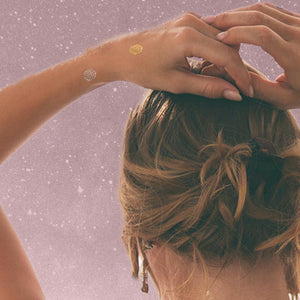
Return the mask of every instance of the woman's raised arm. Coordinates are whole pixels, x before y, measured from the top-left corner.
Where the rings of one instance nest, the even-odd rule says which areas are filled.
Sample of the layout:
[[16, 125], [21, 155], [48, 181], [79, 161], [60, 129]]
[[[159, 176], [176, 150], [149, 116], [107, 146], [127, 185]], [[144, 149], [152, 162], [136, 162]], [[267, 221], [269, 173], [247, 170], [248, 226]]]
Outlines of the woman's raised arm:
[[[108, 65], [105, 63], [103, 46], [96, 49], [88, 49], [84, 54], [45, 70], [37, 74], [30, 75], [20, 81], [5, 88], [0, 91], [0, 161], [1, 163], [19, 146], [25, 142], [27, 138], [33, 134], [40, 126], [64, 107], [82, 95], [104, 84], [102, 81], [109, 82], [109, 72], [104, 68]], [[97, 69], [97, 80], [88, 81], [83, 78], [84, 71], [90, 68]]]
[[[175, 93], [190, 93], [202, 95], [211, 98], [225, 97], [234, 100], [240, 100], [239, 90], [229, 82], [220, 78], [191, 73], [187, 57], [202, 57], [219, 65], [225, 65], [228, 72], [235, 81], [236, 85], [242, 90], [244, 94], [250, 95], [250, 76], [247, 69], [239, 55], [237, 50], [218, 41], [215, 36], [220, 31], [202, 21], [200, 17], [193, 13], [186, 14], [155, 28], [136, 33], [121, 36], [105, 41], [101, 45], [89, 48], [81, 55], [36, 74], [28, 76], [20, 81], [5, 88], [0, 91], [0, 164], [22, 144], [45, 122], [63, 108], [82, 95], [111, 81], [123, 80], [135, 83], [147, 88], [164, 90]], [[89, 81], [84, 78], [84, 72], [90, 69], [96, 72], [96, 77]], [[105, 104], [99, 104], [99, 109]]]

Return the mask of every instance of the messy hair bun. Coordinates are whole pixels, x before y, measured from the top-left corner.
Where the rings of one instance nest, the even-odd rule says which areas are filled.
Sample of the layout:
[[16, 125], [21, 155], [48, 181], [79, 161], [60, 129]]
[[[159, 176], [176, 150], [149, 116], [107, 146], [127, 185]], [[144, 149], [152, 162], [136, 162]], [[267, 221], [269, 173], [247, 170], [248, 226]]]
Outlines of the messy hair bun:
[[[176, 253], [203, 265], [205, 270], [205, 260], [221, 258], [229, 262], [237, 251], [253, 264], [260, 256], [279, 254], [284, 265], [287, 287], [292, 295], [296, 296], [300, 288], [300, 258], [298, 240], [300, 225], [300, 131], [291, 112], [280, 110], [262, 101], [244, 96], [241, 102], [229, 101], [225, 99], [212, 99], [190, 94], [176, 94], [151, 90], [147, 97], [130, 113], [126, 126], [120, 180], [119, 197], [124, 217], [123, 239], [132, 261], [134, 277], [138, 277], [138, 245], [141, 249], [141, 241], [158, 241], [168, 246]], [[255, 157], [248, 142], [256, 136], [264, 138], [272, 142], [276, 155], [283, 157], [282, 171], [279, 176], [269, 176], [275, 165], [268, 164], [263, 156]], [[250, 172], [260, 174], [251, 180]]]

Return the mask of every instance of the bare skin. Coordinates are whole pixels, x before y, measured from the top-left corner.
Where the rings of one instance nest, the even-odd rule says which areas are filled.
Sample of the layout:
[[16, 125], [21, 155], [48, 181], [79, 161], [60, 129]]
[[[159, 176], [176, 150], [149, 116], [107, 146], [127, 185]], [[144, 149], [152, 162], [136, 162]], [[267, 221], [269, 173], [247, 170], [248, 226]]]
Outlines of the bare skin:
[[[284, 73], [278, 76], [274, 82], [257, 76], [256, 74], [250, 73], [255, 93], [255, 97], [272, 104], [282, 109], [286, 109], [299, 108], [300, 90], [300, 67], [300, 14], [281, 9], [269, 3], [257, 3], [257, 4], [228, 11], [216, 16], [207, 21], [207, 23], [227, 33], [225, 38], [216, 37], [224, 43], [235, 47], [239, 49], [240, 43], [245, 43], [259, 46], [265, 51], [270, 54], [283, 69]], [[215, 76], [225, 77], [227, 72], [223, 66], [218, 66], [214, 63], [207, 62], [207, 69], [203, 70], [203, 74]]]
[[[240, 91], [251, 97], [250, 88], [252, 83], [254, 88], [254, 96], [286, 109], [300, 107], [299, 94], [299, 72], [300, 68], [299, 49], [299, 16], [277, 15], [281, 22], [290, 22], [292, 39], [285, 42], [283, 50], [287, 51], [286, 60], [280, 59], [276, 48], [281, 39], [252, 39], [245, 31], [239, 38], [232, 36], [232, 40], [219, 41], [216, 36], [220, 30], [206, 23], [195, 13], [189, 12], [160, 26], [140, 32], [122, 36], [109, 40], [98, 46], [88, 49], [84, 54], [25, 78], [20, 81], [0, 90], [0, 163], [2, 163], [36, 131], [48, 120], [65, 107], [83, 95], [110, 82], [122, 80], [138, 84], [146, 88], [163, 90], [175, 93], [190, 93], [204, 96], [212, 99], [223, 97], [226, 90], [235, 91], [238, 95]], [[24, 250], [13, 228], [3, 213], [0, 217], [0, 235], [5, 240], [1, 245], [1, 253], [5, 259], [0, 260], [0, 278], [2, 278], [0, 286], [0, 299], [20, 299], [20, 290], [24, 299], [45, 299], [42, 291]], [[267, 42], [271, 49], [269, 53], [281, 62], [285, 72], [275, 83], [264, 82], [262, 77], [250, 72], [239, 55], [236, 45], [241, 42], [253, 43], [265, 48]], [[235, 85], [220, 77], [191, 73], [187, 57], [196, 57], [203, 58], [226, 71]], [[87, 81], [83, 78], [84, 71], [92, 67], [97, 73], [95, 80]], [[128, 51], [135, 44], [143, 45], [143, 51], [136, 55]], [[238, 18], [234, 18], [235, 26], [231, 30], [238, 30]], [[259, 31], [263, 37], [266, 32], [265, 27], [259, 27]], [[18, 268], [13, 267], [13, 262], [18, 262]], [[99, 102], [99, 109], [105, 104]], [[272, 90], [273, 85], [276, 90], [275, 94]], [[283, 28], [281, 23], [277, 28]], [[268, 30], [269, 38], [272, 33]]]
[[[193, 28], [183, 27], [181, 23], [175, 23], [170, 30], [166, 30], [164, 26], [132, 34], [120, 36], [107, 41], [98, 46], [89, 48], [81, 55], [51, 67], [36, 74], [31, 75], [11, 85], [0, 90], [0, 163], [2, 163], [36, 131], [48, 120], [65, 107], [83, 95], [112, 81], [125, 80], [150, 88], [166, 90], [174, 93], [187, 92], [202, 94], [212, 98], [218, 98], [222, 97], [224, 90], [229, 89], [239, 92], [237, 88], [227, 81], [216, 77], [206, 76], [199, 77], [188, 71], [189, 65], [184, 54], [185, 50], [197, 43], [196, 37], [203, 42], [211, 40], [209, 47], [201, 49], [200, 53], [210, 52], [207, 58], [214, 62], [228, 65], [228, 69], [232, 77], [236, 79], [241, 90], [247, 93], [250, 85], [250, 78], [247, 68], [239, 56], [230, 46], [217, 42], [215, 35], [219, 31], [201, 21], [202, 26], [211, 30], [210, 38]], [[0, 216], [0, 238], [2, 236], [0, 264], [0, 299], [41, 300], [45, 298], [35, 273], [17, 235], [5, 214], [2, 210]], [[86, 70], [93, 68], [97, 74], [96, 79], [89, 81], [85, 80], [83, 76]], [[142, 43], [143, 51], [137, 55], [130, 53], [129, 48], [138, 43]], [[227, 56], [220, 57], [227, 48]], [[106, 104], [99, 102], [99, 109]]]
[[193, 275], [190, 283], [185, 288], [178, 292], [172, 293], [167, 293], [166, 291], [180, 286], [188, 277], [192, 270], [192, 264], [166, 247], [160, 247], [155, 244], [154, 248], [145, 252], [151, 269], [159, 284], [160, 296], [160, 300], [222, 300], [226, 299], [235, 300], [251, 300], [256, 299], [271, 300], [289, 300], [287, 288], [282, 265], [277, 257], [262, 260], [253, 268], [242, 259], [237, 257], [234, 262], [219, 274], [220, 268], [208, 266], [209, 276], [209, 293], [198, 288], [204, 286], [200, 284], [204, 282], [204, 277], [201, 270], [197, 269]]

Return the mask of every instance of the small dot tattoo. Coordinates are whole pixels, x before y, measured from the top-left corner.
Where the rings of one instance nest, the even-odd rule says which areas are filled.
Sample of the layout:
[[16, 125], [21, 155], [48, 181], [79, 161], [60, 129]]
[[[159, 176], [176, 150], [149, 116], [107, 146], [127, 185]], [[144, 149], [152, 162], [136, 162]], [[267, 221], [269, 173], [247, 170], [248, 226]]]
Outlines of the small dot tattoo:
[[129, 52], [132, 54], [136, 55], [141, 53], [143, 50], [143, 46], [139, 44], [134, 44], [136, 45], [132, 45], [129, 49]]
[[91, 69], [86, 70], [83, 75], [84, 79], [88, 81], [90, 81], [96, 78], [96, 71], [90, 68]]

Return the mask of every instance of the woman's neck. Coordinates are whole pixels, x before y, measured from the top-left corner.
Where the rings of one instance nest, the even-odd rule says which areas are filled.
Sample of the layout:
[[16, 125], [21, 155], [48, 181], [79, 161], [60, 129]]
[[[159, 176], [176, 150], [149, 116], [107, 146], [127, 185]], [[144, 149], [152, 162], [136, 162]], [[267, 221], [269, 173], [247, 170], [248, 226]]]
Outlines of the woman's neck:
[[191, 280], [183, 289], [173, 293], [168, 293], [165, 291], [178, 288], [190, 274], [192, 269], [192, 264], [188, 265], [186, 261], [173, 252], [168, 249], [159, 249], [163, 251], [150, 254], [151, 250], [147, 256], [150, 267], [160, 287], [160, 300], [242, 300], [247, 300], [260, 299], [265, 300], [269, 299], [276, 300], [289, 300], [288, 291], [284, 274], [283, 266], [278, 257], [264, 258], [257, 262], [256, 266], [251, 266], [237, 259], [220, 272], [220, 267], [215, 268], [208, 266], [209, 278], [209, 292], [200, 289], [204, 287], [204, 277], [201, 269], [196, 269], [194, 274]]
[[[165, 294], [165, 296], [161, 297], [161, 300], [228, 300], [249, 300], [258, 299], [265, 300], [269, 299], [276, 300], [289, 300], [288, 292], [282, 266], [274, 260], [273, 264], [270, 262], [263, 267], [263, 269], [249, 271], [248, 275], [242, 274], [239, 268], [233, 266], [222, 274], [215, 280], [215, 276], [209, 277], [209, 292], [202, 291], [202, 295], [199, 296], [199, 286], [204, 280], [203, 274], [197, 274], [192, 278], [190, 284], [180, 293], [171, 295]], [[168, 285], [165, 283], [163, 290], [175, 288], [179, 284], [175, 282]]]

